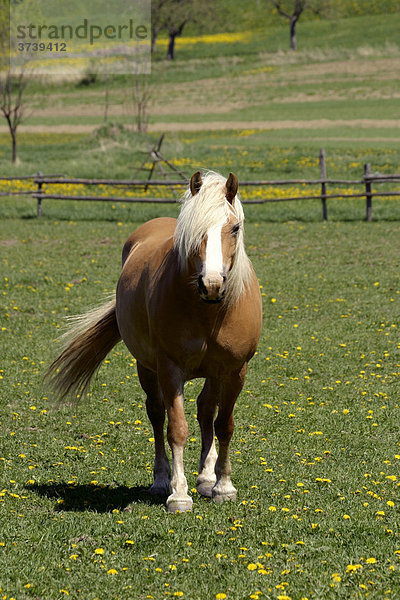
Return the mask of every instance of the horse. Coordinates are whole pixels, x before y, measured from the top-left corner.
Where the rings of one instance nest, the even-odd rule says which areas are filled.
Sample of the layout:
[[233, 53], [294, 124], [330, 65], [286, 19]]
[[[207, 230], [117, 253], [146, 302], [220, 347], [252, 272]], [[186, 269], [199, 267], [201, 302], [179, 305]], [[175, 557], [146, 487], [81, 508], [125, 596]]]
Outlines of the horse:
[[[201, 431], [201, 448], [200, 463], [196, 486], [199, 493], [216, 501], [235, 500], [237, 491], [232, 483], [229, 447], [234, 428], [233, 408], [244, 383], [248, 363], [256, 351], [261, 331], [262, 314], [260, 289], [254, 270], [245, 250], [243, 229], [244, 215], [238, 192], [238, 179], [232, 172], [227, 179], [217, 173], [196, 171], [182, 199], [182, 206], [177, 219], [164, 217], [155, 218], [139, 226], [126, 241], [122, 253], [122, 269], [114, 298], [101, 307], [80, 316], [69, 334], [66, 347], [48, 369], [47, 376], [56, 394], [62, 399], [70, 395], [82, 397], [98, 367], [114, 346], [122, 340], [136, 360], [139, 380], [146, 395], [146, 410], [154, 431], [155, 447], [152, 493], [167, 496], [166, 505], [169, 512], [192, 510], [184, 468], [184, 448], [189, 433], [184, 411], [184, 383], [195, 378], [204, 378], [205, 382], [197, 401], [197, 417]], [[165, 412], [168, 418], [167, 438], [172, 454], [172, 475], [165, 448], [164, 433]], [[218, 454], [215, 445], [215, 435], [218, 440]]]

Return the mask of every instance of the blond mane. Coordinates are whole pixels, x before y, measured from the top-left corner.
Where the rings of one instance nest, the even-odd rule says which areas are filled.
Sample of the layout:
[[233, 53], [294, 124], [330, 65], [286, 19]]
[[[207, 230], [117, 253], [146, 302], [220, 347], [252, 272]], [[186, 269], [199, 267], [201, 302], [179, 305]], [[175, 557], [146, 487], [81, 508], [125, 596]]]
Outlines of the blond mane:
[[226, 179], [221, 175], [212, 171], [208, 171], [202, 174], [202, 184], [198, 193], [194, 197], [189, 187], [182, 198], [182, 207], [177, 220], [177, 225], [175, 233], [175, 247], [178, 251], [181, 268], [186, 270], [189, 257], [199, 251], [201, 243], [209, 228], [226, 223], [232, 214], [241, 225], [237, 238], [237, 245], [232, 267], [227, 276], [227, 290], [224, 303], [229, 305], [237, 301], [250, 282], [251, 274], [251, 264], [245, 251], [243, 230], [244, 214], [238, 193], [232, 205], [226, 198]]

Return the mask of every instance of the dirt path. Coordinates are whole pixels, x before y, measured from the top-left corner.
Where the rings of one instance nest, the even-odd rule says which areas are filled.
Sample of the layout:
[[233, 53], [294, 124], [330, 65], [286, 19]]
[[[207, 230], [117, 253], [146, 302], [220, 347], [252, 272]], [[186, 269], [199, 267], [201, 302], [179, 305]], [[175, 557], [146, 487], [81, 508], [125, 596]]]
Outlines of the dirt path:
[[[148, 129], [152, 132], [168, 132], [183, 131], [185, 132], [211, 130], [215, 131], [220, 130], [244, 129], [265, 130], [302, 129], [310, 130], [329, 129], [333, 129], [341, 127], [347, 127], [353, 129], [375, 129], [379, 128], [396, 129], [400, 129], [400, 119], [355, 119], [351, 120], [339, 119], [334, 120], [324, 119], [314, 119], [316, 120], [298, 121], [293, 120], [271, 121], [218, 121], [178, 123], [180, 122], [157, 123], [151, 124]], [[27, 133], [50, 133], [60, 134], [64, 133], [89, 134], [98, 127], [95, 125], [72, 125], [74, 124], [44, 125], [21, 125], [19, 131]], [[0, 128], [0, 133], [8, 133], [8, 127], [3, 125]]]

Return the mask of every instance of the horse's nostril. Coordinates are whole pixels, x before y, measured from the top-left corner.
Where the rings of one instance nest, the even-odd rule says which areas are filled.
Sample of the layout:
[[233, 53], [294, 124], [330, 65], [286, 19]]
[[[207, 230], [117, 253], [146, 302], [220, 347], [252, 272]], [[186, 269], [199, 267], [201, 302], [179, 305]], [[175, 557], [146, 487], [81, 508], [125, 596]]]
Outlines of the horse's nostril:
[[204, 284], [203, 278], [202, 275], [199, 275], [198, 280], [198, 287], [200, 292], [206, 295], [208, 294], [208, 291]]
[[225, 283], [227, 278], [225, 274], [223, 277], [223, 283]]

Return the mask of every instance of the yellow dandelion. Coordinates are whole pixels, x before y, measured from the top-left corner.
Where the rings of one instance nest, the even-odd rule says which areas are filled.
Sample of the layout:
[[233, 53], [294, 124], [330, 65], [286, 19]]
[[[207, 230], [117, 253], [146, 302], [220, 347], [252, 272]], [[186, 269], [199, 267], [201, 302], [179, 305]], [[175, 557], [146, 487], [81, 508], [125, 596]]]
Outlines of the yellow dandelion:
[[360, 564], [349, 564], [346, 568], [346, 573], [356, 573], [357, 571], [362, 569], [362, 565]]

